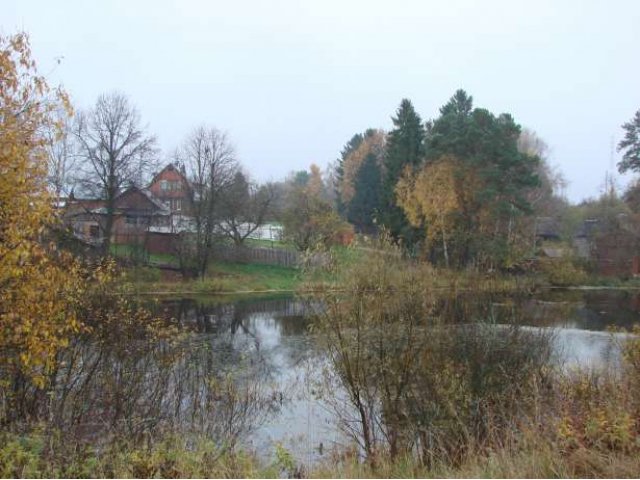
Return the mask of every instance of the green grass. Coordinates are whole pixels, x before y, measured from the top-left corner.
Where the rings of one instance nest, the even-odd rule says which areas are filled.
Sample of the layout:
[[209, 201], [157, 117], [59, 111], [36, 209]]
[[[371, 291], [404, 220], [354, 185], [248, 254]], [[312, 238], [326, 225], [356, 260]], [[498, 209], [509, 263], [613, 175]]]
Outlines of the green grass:
[[[184, 280], [178, 277], [178, 281], [161, 280], [159, 270], [147, 267], [135, 269], [131, 269], [126, 272], [125, 279], [132, 287], [133, 291], [140, 293], [148, 293], [203, 294], [255, 292], [292, 292], [301, 284], [301, 271], [295, 268], [268, 265], [222, 262], [213, 262], [210, 266], [206, 278], [200, 279]], [[158, 275], [151, 275], [154, 271]]]
[[215, 278], [221, 278], [230, 282], [237, 288], [232, 289], [238, 291], [247, 290], [294, 290], [297, 286], [299, 282], [300, 273], [298, 269], [273, 265], [251, 264], [219, 262], [215, 262], [210, 267], [209, 276]]
[[254, 239], [248, 238], [244, 241], [244, 245], [248, 247], [269, 248], [281, 249], [288, 250], [295, 250], [295, 246], [290, 243], [281, 241], [274, 240], [260, 239]]

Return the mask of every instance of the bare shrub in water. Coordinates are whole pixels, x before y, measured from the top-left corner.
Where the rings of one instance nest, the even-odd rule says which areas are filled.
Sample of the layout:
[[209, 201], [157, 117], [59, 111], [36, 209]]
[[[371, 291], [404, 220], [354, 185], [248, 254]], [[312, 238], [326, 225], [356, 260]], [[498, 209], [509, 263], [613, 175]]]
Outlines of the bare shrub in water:
[[[498, 441], [533, 411], [539, 387], [546, 384], [548, 357], [550, 353], [548, 337], [515, 326], [498, 326], [485, 323], [471, 311], [465, 311], [452, 316], [450, 292], [437, 288], [436, 272], [426, 265], [405, 262], [394, 248], [383, 243], [370, 251], [365, 259], [342, 275], [343, 292], [324, 294], [325, 309], [318, 315], [316, 327], [325, 343], [332, 369], [327, 369], [327, 382], [343, 428], [359, 444], [367, 458], [374, 463], [377, 454], [388, 453], [393, 459], [401, 454], [418, 454], [421, 462], [430, 463], [437, 459], [455, 460], [470, 449], [484, 448]], [[350, 408], [339, 408], [345, 399]]]

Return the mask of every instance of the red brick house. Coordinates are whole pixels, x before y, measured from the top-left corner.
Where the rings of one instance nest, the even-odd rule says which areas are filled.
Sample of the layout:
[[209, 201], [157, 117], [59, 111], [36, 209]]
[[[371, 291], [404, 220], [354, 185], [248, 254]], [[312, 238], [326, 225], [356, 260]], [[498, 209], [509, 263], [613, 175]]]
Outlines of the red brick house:
[[184, 170], [170, 163], [154, 176], [150, 184], [147, 188], [155, 197], [166, 204], [171, 212], [175, 214], [188, 215], [190, 211], [190, 204], [191, 192], [190, 185], [186, 177]]

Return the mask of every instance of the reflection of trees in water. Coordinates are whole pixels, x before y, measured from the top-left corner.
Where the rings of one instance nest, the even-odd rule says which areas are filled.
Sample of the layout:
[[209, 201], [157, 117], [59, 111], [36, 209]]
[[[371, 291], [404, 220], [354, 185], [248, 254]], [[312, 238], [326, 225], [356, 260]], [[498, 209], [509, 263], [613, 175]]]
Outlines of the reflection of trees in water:
[[[304, 315], [308, 307], [305, 303], [291, 298], [279, 298], [277, 299], [247, 300], [224, 304], [209, 304], [192, 299], [182, 299], [163, 302], [159, 308], [169, 318], [177, 319], [180, 325], [203, 333], [215, 335], [210, 339], [216, 343], [216, 348], [226, 352], [221, 360], [222, 364], [236, 364], [242, 356], [251, 363], [260, 364], [266, 376], [269, 372], [273, 378], [279, 367], [272, 362], [273, 352], [265, 350], [261, 335], [267, 333], [283, 338], [300, 339], [307, 333], [310, 319]], [[295, 347], [290, 349], [287, 342], [277, 342], [278, 353], [288, 357], [294, 364], [298, 362], [305, 349]]]
[[73, 431], [80, 435], [92, 434], [103, 438], [107, 435], [122, 436], [135, 439], [165, 431], [178, 431], [204, 435], [221, 445], [233, 446], [241, 437], [253, 430], [276, 406], [270, 391], [262, 386], [262, 379], [239, 362], [236, 369], [221, 367], [221, 358], [225, 352], [206, 342], [199, 342], [189, 337], [178, 341], [147, 342], [128, 339], [115, 343], [78, 340], [66, 351], [52, 386], [49, 407], [51, 424], [65, 431]]
[[[278, 366], [273, 364], [273, 352], [265, 350], [257, 322], [251, 320], [255, 312], [275, 305], [258, 305], [246, 304], [210, 306], [185, 299], [162, 304], [156, 313], [189, 328], [173, 335], [158, 335], [146, 328], [120, 328], [116, 331], [104, 329], [76, 338], [61, 355], [58, 369], [51, 376], [51, 384], [47, 391], [39, 390], [25, 383], [13, 385], [15, 403], [22, 408], [5, 417], [9, 421], [45, 420], [47, 424], [64, 432], [102, 441], [112, 438], [151, 439], [158, 433], [173, 431], [205, 435], [220, 445], [232, 446], [280, 408], [287, 395], [274, 380]], [[294, 330], [293, 324], [284, 319], [281, 335]], [[285, 313], [298, 307], [284, 305]]]

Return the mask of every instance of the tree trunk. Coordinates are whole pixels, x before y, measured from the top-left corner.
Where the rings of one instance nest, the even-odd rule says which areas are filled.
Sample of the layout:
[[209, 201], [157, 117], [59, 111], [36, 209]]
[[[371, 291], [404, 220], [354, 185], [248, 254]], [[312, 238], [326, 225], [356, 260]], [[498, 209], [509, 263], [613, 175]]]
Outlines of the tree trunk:
[[103, 256], [107, 257], [110, 256], [110, 252], [111, 238], [113, 229], [114, 219], [114, 202], [113, 198], [108, 198], [106, 204], [106, 216], [104, 230]]
[[444, 251], [445, 263], [445, 264], [448, 269], [450, 265], [449, 261], [448, 248], [446, 238], [445, 229], [443, 228], [441, 229], [443, 246]]

